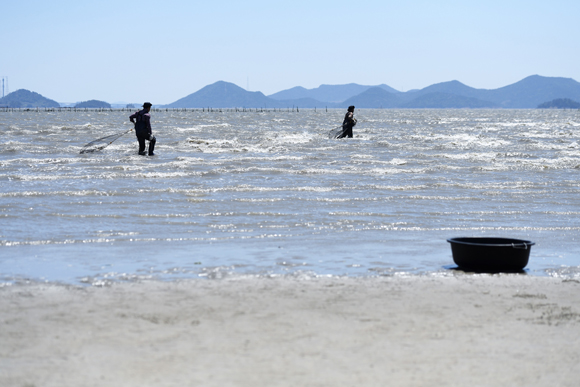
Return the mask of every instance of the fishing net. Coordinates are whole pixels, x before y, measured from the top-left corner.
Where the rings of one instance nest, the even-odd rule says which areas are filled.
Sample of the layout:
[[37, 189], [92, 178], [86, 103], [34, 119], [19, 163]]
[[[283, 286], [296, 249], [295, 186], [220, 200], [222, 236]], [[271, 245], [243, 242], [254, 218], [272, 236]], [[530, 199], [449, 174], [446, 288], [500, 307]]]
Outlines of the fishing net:
[[345, 126], [342, 125], [329, 131], [328, 135], [330, 139], [336, 139], [341, 137], [342, 136], [345, 129]]
[[95, 140], [90, 142], [81, 148], [80, 154], [88, 153], [92, 153], [103, 149], [121, 137], [129, 132], [134, 129], [131, 129], [124, 132], [106, 136]]

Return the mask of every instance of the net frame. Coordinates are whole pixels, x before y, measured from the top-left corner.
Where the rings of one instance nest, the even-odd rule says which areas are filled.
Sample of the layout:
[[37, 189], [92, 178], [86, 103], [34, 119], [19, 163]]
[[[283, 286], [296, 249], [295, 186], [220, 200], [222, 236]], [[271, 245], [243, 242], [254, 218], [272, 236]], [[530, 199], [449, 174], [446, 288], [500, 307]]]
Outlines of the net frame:
[[343, 135], [345, 129], [345, 125], [342, 125], [338, 127], [330, 130], [328, 134], [328, 137], [331, 139], [337, 139]]
[[124, 135], [133, 130], [134, 129], [130, 129], [123, 132], [110, 135], [94, 140], [88, 143], [82, 147], [79, 153], [82, 154], [89, 153], [93, 153], [101, 150], [105, 148]]

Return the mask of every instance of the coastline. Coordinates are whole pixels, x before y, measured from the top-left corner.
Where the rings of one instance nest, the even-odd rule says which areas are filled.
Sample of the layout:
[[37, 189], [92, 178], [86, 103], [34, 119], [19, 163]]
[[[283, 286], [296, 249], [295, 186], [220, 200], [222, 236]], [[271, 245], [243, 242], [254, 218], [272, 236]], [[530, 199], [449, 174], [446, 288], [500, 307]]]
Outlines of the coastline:
[[399, 385], [412, 386], [442, 385], [456, 386], [576, 386], [580, 363], [580, 280], [512, 275], [462, 275], [446, 277], [421, 276], [399, 277], [290, 279], [286, 278], [245, 278], [214, 280], [157, 281], [117, 284], [104, 288], [41, 284], [7, 286], [0, 289], [0, 385], [13, 386], [327, 386]]

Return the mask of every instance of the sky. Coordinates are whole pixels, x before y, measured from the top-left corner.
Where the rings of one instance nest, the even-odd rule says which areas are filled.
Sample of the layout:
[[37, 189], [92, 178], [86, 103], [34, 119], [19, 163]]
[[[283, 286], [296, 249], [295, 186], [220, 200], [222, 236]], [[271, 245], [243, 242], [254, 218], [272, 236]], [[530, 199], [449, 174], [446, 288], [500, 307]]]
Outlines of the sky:
[[580, 1], [576, 0], [437, 0], [286, 1], [260, 0], [233, 1], [219, 0], [206, 1], [180, 0], [149, 1], [95, 0], [90, 2], [61, 0], [5, 0], [0, 8], [0, 76], [8, 79], [8, 91], [26, 89], [62, 103], [72, 103], [94, 99], [114, 103], [132, 103], [148, 101], [158, 105], [171, 103], [217, 81], [228, 81], [251, 91], [260, 91], [267, 95], [297, 86], [312, 89], [324, 84], [388, 85], [400, 91], [423, 88], [436, 83], [457, 80], [474, 88], [493, 89], [514, 83], [530, 75], [572, 78], [580, 82]]

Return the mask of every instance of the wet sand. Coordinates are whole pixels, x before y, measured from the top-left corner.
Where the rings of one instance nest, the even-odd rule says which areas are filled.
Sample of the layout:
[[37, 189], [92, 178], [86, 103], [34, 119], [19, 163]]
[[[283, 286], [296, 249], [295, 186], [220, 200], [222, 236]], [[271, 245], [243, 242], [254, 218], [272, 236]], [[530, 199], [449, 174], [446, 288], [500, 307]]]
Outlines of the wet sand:
[[102, 288], [87, 288], [57, 285], [17, 285], [0, 288], [0, 386], [30, 387], [103, 386], [544, 386], [577, 386], [580, 373], [580, 284], [579, 280], [518, 275], [461, 275], [447, 277], [373, 278], [344, 279], [324, 278], [306, 280], [284, 279], [238, 279], [120, 284]]

